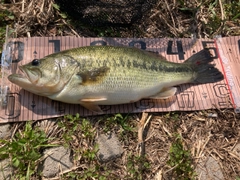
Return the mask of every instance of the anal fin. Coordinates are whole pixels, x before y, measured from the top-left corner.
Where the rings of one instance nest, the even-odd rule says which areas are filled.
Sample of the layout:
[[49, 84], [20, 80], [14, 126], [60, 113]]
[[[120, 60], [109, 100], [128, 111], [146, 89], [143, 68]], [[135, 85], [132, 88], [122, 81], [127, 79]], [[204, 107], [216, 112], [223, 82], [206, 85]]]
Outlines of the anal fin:
[[99, 105], [96, 104], [97, 102], [106, 100], [106, 98], [83, 98], [85, 99], [80, 99], [80, 104], [87, 109], [94, 112], [99, 113], [103, 113], [103, 112], [99, 106]]
[[177, 91], [177, 88], [175, 87], [171, 87], [167, 88], [164, 88], [158, 93], [154, 95], [149, 97], [151, 99], [167, 99], [173, 96], [174, 96]]
[[108, 99], [104, 97], [105, 98], [85, 98], [79, 100], [82, 102], [93, 102], [104, 101]]

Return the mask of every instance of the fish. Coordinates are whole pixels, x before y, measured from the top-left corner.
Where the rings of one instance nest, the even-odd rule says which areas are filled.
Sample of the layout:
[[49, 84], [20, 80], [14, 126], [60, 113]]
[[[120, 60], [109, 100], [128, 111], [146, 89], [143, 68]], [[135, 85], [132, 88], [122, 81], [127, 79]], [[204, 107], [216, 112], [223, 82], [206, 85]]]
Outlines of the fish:
[[194, 54], [182, 63], [169, 62], [165, 57], [159, 54], [133, 47], [115, 46], [86, 46], [66, 50], [56, 53], [48, 55], [40, 59], [35, 59], [28, 63], [19, 67], [21, 73], [17, 74], [12, 74], [7, 77], [9, 81], [32, 93], [50, 98], [50, 99], [66, 103], [75, 104], [79, 104], [88, 109], [99, 114], [103, 112], [99, 105], [109, 105], [124, 104], [136, 102], [142, 99], [166, 99], [175, 95], [177, 91], [176, 85], [188, 83], [198, 84], [215, 83], [224, 79], [223, 74], [215, 66], [215, 64], [211, 63], [214, 59], [208, 48], [206, 48]]

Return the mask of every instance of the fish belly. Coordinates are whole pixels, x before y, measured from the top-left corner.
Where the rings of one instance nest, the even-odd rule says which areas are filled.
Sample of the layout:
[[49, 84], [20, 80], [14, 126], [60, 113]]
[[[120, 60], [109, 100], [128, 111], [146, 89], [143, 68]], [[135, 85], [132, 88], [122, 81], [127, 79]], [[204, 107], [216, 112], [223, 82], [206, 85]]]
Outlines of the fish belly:
[[101, 82], [94, 84], [83, 85], [79, 85], [79, 83], [73, 81], [68, 84], [61, 92], [50, 97], [49, 98], [59, 101], [74, 104], [81, 104], [82, 99], [87, 100], [88, 98], [91, 103], [101, 105], [109, 105], [130, 103], [135, 102], [141, 99], [150, 97], [160, 92], [163, 88], [172, 86], [187, 81], [183, 78], [173, 79], [168, 75], [163, 73], [160, 75], [156, 72], [134, 72], [134, 70], [130, 73], [120, 73], [118, 69], [118, 72], [113, 72]]
[[[115, 89], [117, 90], [112, 89], [112, 90], [100, 88], [95, 87], [90, 90], [86, 87], [85, 92], [83, 87], [81, 91], [72, 90], [68, 91], [67, 90], [57, 95], [50, 96], [49, 98], [55, 100], [67, 103], [76, 104], [81, 104], [81, 100], [85, 100], [89, 99], [92, 103], [100, 105], [107, 105], [122, 104], [135, 102], [143, 98], [146, 98], [153, 95], [157, 94], [163, 88], [161, 84], [157, 86], [151, 88], [139, 89]], [[85, 93], [80, 93], [83, 92]]]

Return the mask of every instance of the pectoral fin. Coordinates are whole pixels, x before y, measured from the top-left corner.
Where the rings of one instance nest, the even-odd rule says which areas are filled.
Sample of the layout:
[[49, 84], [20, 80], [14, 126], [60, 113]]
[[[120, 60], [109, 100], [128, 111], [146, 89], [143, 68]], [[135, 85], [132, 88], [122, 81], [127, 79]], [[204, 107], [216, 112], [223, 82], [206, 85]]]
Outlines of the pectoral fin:
[[171, 97], [174, 96], [177, 91], [177, 88], [175, 87], [168, 87], [170, 88], [165, 88], [162, 90], [157, 94], [153, 96], [148, 97], [151, 99], [166, 99]]
[[110, 69], [110, 68], [103, 66], [104, 67], [94, 68], [90, 70], [88, 70], [82, 71], [77, 73], [77, 75], [81, 77], [82, 81], [81, 85], [88, 85], [98, 83], [102, 81], [106, 76]]
[[106, 98], [85, 98], [80, 100], [80, 104], [87, 109], [94, 112], [99, 113], [103, 113], [103, 112], [100, 107], [96, 104], [95, 103], [97, 102], [106, 100]]

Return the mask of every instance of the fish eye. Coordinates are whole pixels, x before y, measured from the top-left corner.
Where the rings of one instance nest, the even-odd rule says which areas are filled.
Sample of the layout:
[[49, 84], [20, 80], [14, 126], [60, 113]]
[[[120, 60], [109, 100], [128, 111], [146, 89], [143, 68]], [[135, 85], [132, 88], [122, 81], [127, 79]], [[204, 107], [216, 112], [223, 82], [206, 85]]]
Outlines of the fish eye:
[[33, 67], [34, 66], [38, 66], [40, 63], [41, 62], [37, 59], [34, 59], [32, 62]]

